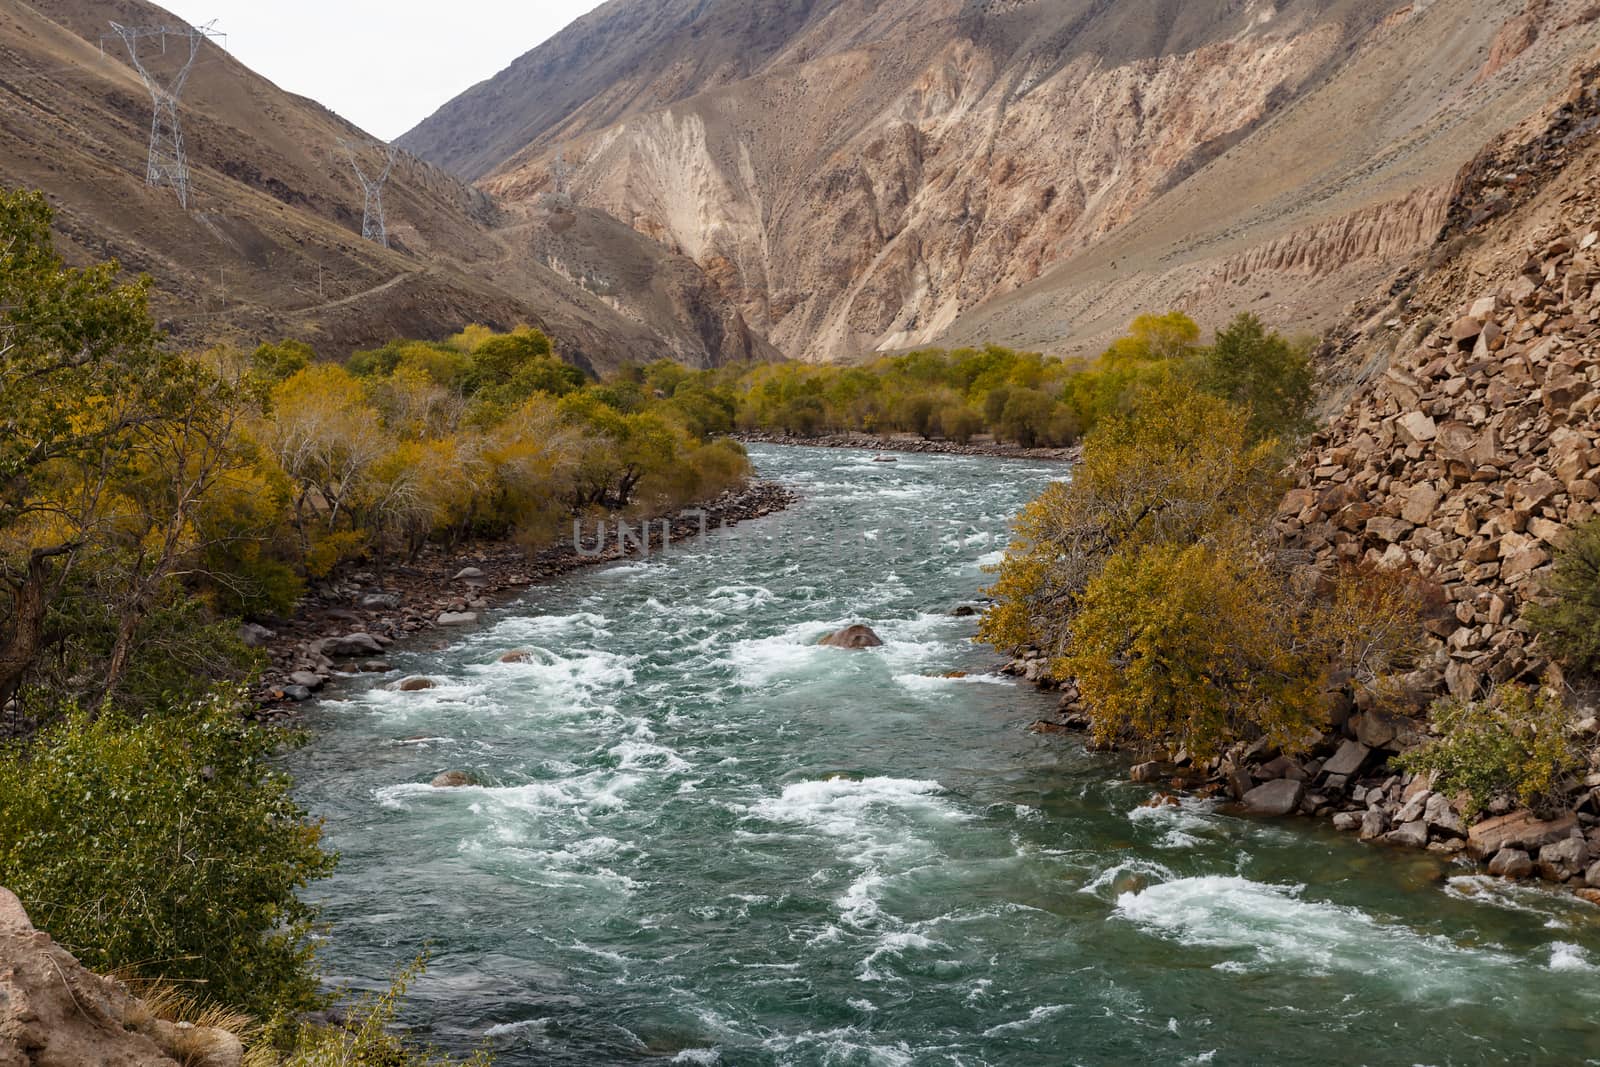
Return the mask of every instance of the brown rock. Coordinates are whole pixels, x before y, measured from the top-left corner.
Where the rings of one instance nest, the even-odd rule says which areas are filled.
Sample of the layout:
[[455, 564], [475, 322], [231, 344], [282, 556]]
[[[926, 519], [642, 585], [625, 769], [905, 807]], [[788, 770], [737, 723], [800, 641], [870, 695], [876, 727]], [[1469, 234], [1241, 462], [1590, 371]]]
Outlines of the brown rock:
[[1244, 808], [1255, 814], [1274, 817], [1286, 816], [1298, 810], [1305, 795], [1305, 783], [1291, 779], [1280, 779], [1268, 782], [1249, 791], [1243, 798]]
[[425, 691], [437, 688], [438, 683], [434, 679], [423, 677], [412, 677], [401, 680], [395, 684], [396, 691], [410, 693]]
[[1483, 330], [1483, 321], [1469, 315], [1462, 317], [1455, 321], [1450, 330], [1450, 336], [1458, 348], [1470, 349]]
[[1526, 851], [1513, 848], [1504, 848], [1495, 853], [1488, 865], [1488, 870], [1491, 875], [1512, 879], [1520, 879], [1530, 877], [1534, 871], [1534, 863]]
[[459, 770], [451, 770], [438, 775], [430, 783], [433, 788], [444, 789], [462, 788], [472, 786], [475, 782], [471, 775]]
[[870, 627], [860, 624], [855, 624], [821, 638], [819, 645], [844, 649], [857, 650], [881, 647], [884, 643], [881, 639]]
[[1577, 823], [1576, 815], [1570, 813], [1551, 820], [1541, 820], [1531, 811], [1524, 809], [1501, 816], [1481, 821], [1471, 827], [1468, 834], [1469, 849], [1475, 857], [1482, 859], [1491, 856], [1506, 848], [1537, 849], [1570, 836]]

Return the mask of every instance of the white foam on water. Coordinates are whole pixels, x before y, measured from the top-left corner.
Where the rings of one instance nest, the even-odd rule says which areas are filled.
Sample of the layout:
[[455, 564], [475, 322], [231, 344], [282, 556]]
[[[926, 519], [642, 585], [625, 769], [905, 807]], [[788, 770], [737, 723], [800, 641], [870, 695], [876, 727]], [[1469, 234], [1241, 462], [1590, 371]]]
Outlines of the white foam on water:
[[878, 939], [873, 949], [860, 965], [857, 975], [858, 979], [865, 982], [899, 981], [899, 977], [880, 973], [873, 965], [886, 958], [898, 958], [909, 950], [928, 951], [939, 949], [948, 949], [949, 946], [913, 931], [899, 931], [884, 935]]
[[483, 1033], [486, 1038], [493, 1038], [507, 1036], [529, 1030], [545, 1031], [549, 1027], [550, 1020], [546, 1018], [539, 1018], [520, 1021], [492, 1026]]
[[1303, 899], [1304, 887], [1266, 884], [1235, 876], [1203, 876], [1175, 879], [1117, 897], [1115, 914], [1161, 937], [1184, 945], [1249, 952], [1254, 958], [1227, 960], [1217, 968], [1240, 973], [1272, 973], [1291, 968], [1318, 975], [1340, 972], [1390, 975], [1410, 998], [1449, 992], [1483, 974], [1484, 965], [1500, 970], [1514, 961], [1494, 953], [1462, 947], [1437, 937], [1379, 921], [1356, 908]]
[[1008, 679], [997, 675], [973, 674], [957, 678], [919, 674], [898, 674], [893, 676], [894, 681], [909, 692], [946, 698], [954, 696], [963, 685], [999, 685], [1006, 686], [1014, 684]]
[[743, 639], [735, 642], [728, 651], [728, 657], [743, 683], [750, 686], [760, 686], [781, 678], [795, 678], [818, 673], [831, 664], [837, 664], [838, 650], [817, 645], [821, 638], [849, 624], [845, 622], [822, 623], [812, 622], [794, 625], [770, 637]]
[[743, 612], [770, 604], [777, 600], [776, 594], [770, 589], [759, 585], [748, 584], [719, 586], [706, 595], [706, 600], [712, 603], [718, 613], [735, 612]]
[[617, 758], [621, 769], [657, 771], [666, 774], [685, 773], [692, 769], [690, 764], [671, 748], [647, 741], [626, 740], [610, 748], [608, 753]]
[[1134, 858], [1105, 869], [1079, 889], [1080, 893], [1108, 899], [1115, 893], [1120, 893], [1119, 883], [1125, 884], [1130, 881], [1147, 882], [1156, 882], [1169, 880], [1174, 877], [1173, 872], [1162, 865], [1153, 861]]
[[861, 865], [876, 866], [890, 860], [925, 856], [928, 846], [917, 832], [916, 821], [962, 822], [970, 817], [947, 800], [948, 793], [937, 781], [878, 777], [859, 779], [839, 777], [786, 785], [780, 796], [763, 799], [747, 808], [750, 817], [776, 823], [796, 824], [838, 840], [843, 854]]
[[538, 782], [515, 786], [469, 786], [453, 788], [438, 788], [422, 783], [400, 783], [375, 789], [374, 797], [382, 807], [398, 810], [410, 810], [410, 802], [416, 800], [469, 800], [476, 812], [491, 811], [496, 806], [538, 815], [553, 815], [580, 812], [591, 814], [627, 808], [625, 794], [643, 780], [638, 775], [617, 773], [607, 770], [599, 770], [554, 782]]
[[985, 554], [978, 557], [974, 562], [977, 566], [984, 567], [990, 567], [997, 566], [1003, 562], [1006, 554], [1004, 550], [997, 550]]
[[[887, 879], [877, 870], [872, 870], [853, 881], [843, 894], [835, 900], [835, 904], [840, 910], [842, 920], [851, 926], [862, 927], [874, 922], [882, 915], [878, 891], [887, 883]], [[829, 931], [835, 935], [843, 934], [837, 927], [828, 927]], [[829, 936], [826, 940], [837, 940], [838, 936]]]
[[1597, 969], [1589, 960], [1583, 948], [1577, 945], [1565, 942], [1555, 942], [1551, 947], [1551, 956], [1548, 966], [1548, 970], [1562, 972], [1591, 972]]
[[1540, 882], [1515, 882], [1484, 874], [1454, 876], [1446, 881], [1445, 894], [1457, 899], [1545, 917], [1547, 928], [1562, 929], [1573, 926], [1574, 898], [1565, 893], [1555, 891]]
[[776, 1053], [798, 1053], [798, 1062], [812, 1062], [824, 1064], [865, 1064], [874, 1067], [907, 1067], [916, 1062], [916, 1053], [903, 1041], [892, 1045], [867, 1043], [868, 1036], [852, 1026], [828, 1031], [811, 1031], [795, 1035], [784, 1035], [768, 1038], [761, 1044], [764, 1050]]
[[496, 684], [502, 686], [508, 681], [515, 681], [518, 694], [515, 704], [518, 709], [542, 705], [570, 711], [593, 707], [597, 697], [609, 699], [619, 690], [634, 686], [637, 656], [627, 656], [600, 650], [576, 650], [564, 655], [536, 648], [537, 662], [498, 665], [491, 668]]
[[683, 1050], [676, 1054], [670, 1062], [686, 1064], [706, 1065], [706, 1067], [712, 1067], [723, 1062], [721, 1053], [712, 1047], [705, 1049], [691, 1049]]
[[489, 641], [514, 642], [519, 639], [537, 638], [552, 635], [568, 636], [576, 632], [591, 634], [608, 634], [609, 619], [602, 614], [585, 610], [563, 615], [533, 615], [510, 617], [502, 620], [480, 638], [480, 643]]
[[1213, 817], [1215, 802], [1201, 798], [1185, 797], [1174, 803], [1162, 803], [1135, 807], [1127, 813], [1128, 820], [1136, 825], [1148, 825], [1166, 831], [1155, 843], [1158, 848], [1173, 850], [1190, 849], [1203, 844], [1206, 838], [1216, 827]]
[[1035, 1007], [1025, 1018], [991, 1027], [983, 1032], [983, 1037], [992, 1038], [1024, 1031], [1037, 1023], [1053, 1017], [1066, 1010], [1068, 1006], [1063, 1004]]

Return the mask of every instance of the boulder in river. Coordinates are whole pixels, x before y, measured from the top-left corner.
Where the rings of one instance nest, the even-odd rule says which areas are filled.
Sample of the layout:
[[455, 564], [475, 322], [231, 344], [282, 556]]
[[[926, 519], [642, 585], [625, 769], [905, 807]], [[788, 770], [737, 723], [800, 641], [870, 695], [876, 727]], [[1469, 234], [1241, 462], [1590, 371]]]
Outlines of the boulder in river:
[[410, 693], [431, 690], [437, 688], [438, 684], [434, 679], [419, 676], [404, 679], [395, 684], [395, 689], [400, 692]]
[[830, 647], [854, 650], [874, 648], [883, 646], [884, 642], [870, 627], [862, 624], [855, 624], [830, 634], [821, 639], [820, 645]]
[[1247, 810], [1255, 814], [1278, 817], [1286, 816], [1298, 810], [1305, 793], [1305, 783], [1292, 779], [1285, 778], [1267, 782], [1249, 791], [1243, 798], [1243, 803]]
[[525, 664], [533, 662], [535, 658], [534, 653], [526, 649], [521, 649], [506, 652], [497, 661], [503, 664]]
[[953, 617], [962, 618], [974, 617], [980, 613], [974, 605], [959, 605], [951, 613]]
[[475, 781], [468, 773], [458, 770], [452, 770], [441, 773], [432, 780], [431, 784], [433, 788], [447, 789], [468, 787], [474, 785]]
[[1530, 878], [1534, 871], [1534, 863], [1527, 851], [1511, 848], [1503, 848], [1489, 861], [1488, 870], [1491, 875], [1512, 879]]

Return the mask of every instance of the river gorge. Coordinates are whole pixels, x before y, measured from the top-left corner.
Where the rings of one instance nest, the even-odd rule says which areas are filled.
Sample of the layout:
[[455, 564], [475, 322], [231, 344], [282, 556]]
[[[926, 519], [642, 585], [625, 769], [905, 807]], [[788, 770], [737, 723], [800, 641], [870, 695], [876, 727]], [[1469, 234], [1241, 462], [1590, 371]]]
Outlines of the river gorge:
[[[1499, 882], [1435, 856], [1366, 846], [1310, 820], [1263, 823], [1198, 800], [1147, 807], [1151, 789], [1128, 782], [1124, 759], [1086, 752], [1080, 740], [1027, 732], [1054, 700], [991, 671], [1001, 657], [972, 642], [976, 620], [952, 612], [976, 601], [1004, 542], [1008, 517], [1068, 467], [1029, 461], [918, 455], [878, 464], [868, 452], [754, 446], [757, 471], [802, 493], [795, 507], [638, 561], [570, 576], [498, 609], [450, 647], [393, 655], [396, 674], [351, 683], [308, 713], [315, 741], [290, 759], [302, 802], [325, 819], [341, 867], [309, 892], [332, 929], [324, 953], [330, 982], [380, 988], [396, 965], [428, 948], [431, 968], [412, 990], [409, 1021], [447, 1050], [489, 1046], [504, 1064], [1363, 1064], [1578, 1063], [1600, 1059], [1600, 927], [1591, 906], [1548, 890]], [[886, 645], [866, 652], [817, 647], [823, 634], [857, 620], [874, 626]], [[440, 790], [426, 784], [443, 770], [464, 770], [478, 785]], [[392, 683], [411, 674], [437, 679], [437, 688], [402, 694]]]

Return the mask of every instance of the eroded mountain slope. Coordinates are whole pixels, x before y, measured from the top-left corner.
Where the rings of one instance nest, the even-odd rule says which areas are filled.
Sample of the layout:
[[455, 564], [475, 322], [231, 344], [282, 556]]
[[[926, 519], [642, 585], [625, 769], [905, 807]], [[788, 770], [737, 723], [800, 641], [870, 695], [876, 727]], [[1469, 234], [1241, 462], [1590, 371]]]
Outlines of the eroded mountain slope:
[[1593, 9], [1579, 0], [1282, 0], [1123, 0], [999, 0], [992, 2], [877, 0], [663, 3], [614, 0], [408, 134], [405, 143], [511, 202], [535, 199], [551, 188], [559, 160], [574, 196], [697, 261], [757, 328], [789, 355], [823, 360], [936, 341], [998, 340], [1063, 351], [1091, 350], [1137, 311], [1181, 306], [1211, 321], [1248, 307], [1289, 328], [1321, 328], [1384, 273], [1384, 263], [1432, 240], [1455, 172], [1494, 134], [1540, 108], [1577, 58], [1600, 42]]
[[[640, 236], [613, 234], [595, 256], [658, 268], [639, 283], [596, 295], [550, 267], [526, 218], [538, 205], [500, 208], [485, 193], [414, 157], [402, 155], [384, 196], [394, 246], [388, 250], [360, 239], [362, 197], [338, 144], [342, 137], [370, 145], [372, 139], [312, 101], [283, 92], [210, 44], [204, 47], [183, 95], [182, 120], [193, 173], [192, 211], [182, 211], [171, 189], [146, 187], [144, 177], [151, 108], [149, 93], [118, 46], [98, 44], [109, 23], [182, 25], [172, 14], [136, 0], [0, 0], [0, 184], [46, 189], [57, 210], [62, 245], [75, 261], [112, 256], [157, 280], [157, 312], [175, 336], [192, 343], [282, 335], [302, 336], [332, 354], [399, 336], [440, 336], [474, 320], [506, 328], [520, 321], [541, 325], [555, 335], [562, 352], [584, 366], [601, 367], [671, 355], [699, 366], [771, 355], [696, 266]], [[177, 47], [151, 60], [158, 77], [174, 74]]]

